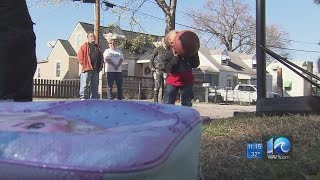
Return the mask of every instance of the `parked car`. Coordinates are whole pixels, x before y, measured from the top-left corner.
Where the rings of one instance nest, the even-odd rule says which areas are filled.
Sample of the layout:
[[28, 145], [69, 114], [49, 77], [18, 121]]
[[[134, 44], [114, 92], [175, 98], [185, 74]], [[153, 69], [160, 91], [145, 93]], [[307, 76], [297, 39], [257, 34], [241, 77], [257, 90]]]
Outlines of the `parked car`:
[[[234, 89], [227, 87], [218, 89], [214, 87], [209, 87], [209, 94], [208, 98], [209, 102], [244, 102], [255, 103], [257, 100], [257, 88], [255, 85], [247, 84], [237, 84]], [[269, 92], [268, 91], [267, 96], [268, 97], [278, 97], [277, 93]]]

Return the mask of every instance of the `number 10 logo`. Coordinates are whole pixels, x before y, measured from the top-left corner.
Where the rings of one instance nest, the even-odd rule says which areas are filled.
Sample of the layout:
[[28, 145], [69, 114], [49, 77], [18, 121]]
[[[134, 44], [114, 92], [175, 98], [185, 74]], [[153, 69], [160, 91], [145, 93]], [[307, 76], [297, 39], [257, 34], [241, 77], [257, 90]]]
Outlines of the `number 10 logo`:
[[274, 155], [272, 154], [284, 155], [288, 153], [291, 149], [291, 144], [289, 140], [287, 138], [283, 137], [273, 138], [272, 136], [267, 142], [267, 155]]

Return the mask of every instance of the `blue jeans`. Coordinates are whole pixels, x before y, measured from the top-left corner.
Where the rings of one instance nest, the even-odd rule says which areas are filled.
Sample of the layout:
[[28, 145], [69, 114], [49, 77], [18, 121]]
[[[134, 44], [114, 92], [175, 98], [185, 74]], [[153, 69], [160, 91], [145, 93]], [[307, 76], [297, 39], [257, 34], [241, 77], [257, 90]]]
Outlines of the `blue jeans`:
[[167, 104], [175, 104], [177, 94], [180, 89], [181, 95], [181, 105], [184, 106], [192, 106], [191, 100], [193, 99], [193, 86], [192, 84], [188, 84], [183, 86], [176, 87], [178, 86], [174, 86], [167, 84], [166, 86], [165, 95], [165, 99], [164, 103]]
[[90, 99], [88, 98], [94, 99], [98, 99], [99, 97], [98, 91], [99, 81], [99, 72], [96, 70], [89, 70], [91, 71], [86, 71], [81, 73], [80, 76], [80, 92], [79, 90], [80, 98], [83, 99]]
[[109, 100], [113, 99], [113, 97], [112, 90], [114, 81], [116, 82], [117, 90], [117, 96], [118, 100], [122, 100], [123, 98], [122, 92], [123, 78], [122, 72], [107, 72], [107, 76], [106, 76], [108, 88], [107, 86], [107, 96]]

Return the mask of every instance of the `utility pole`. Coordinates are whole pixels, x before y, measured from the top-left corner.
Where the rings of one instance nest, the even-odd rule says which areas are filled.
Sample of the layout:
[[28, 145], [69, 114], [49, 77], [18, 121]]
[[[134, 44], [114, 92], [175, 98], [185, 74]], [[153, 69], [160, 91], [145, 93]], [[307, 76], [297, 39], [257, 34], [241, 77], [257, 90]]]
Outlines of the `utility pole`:
[[[101, 0], [72, 0], [75, 1], [82, 1], [84, 3], [91, 3], [95, 4], [94, 9], [94, 18], [95, 16], [94, 22], [95, 20], [94, 27], [94, 34], [96, 38], [95, 40], [98, 45], [99, 45], [100, 35], [100, 8]], [[112, 7], [116, 6], [116, 5], [109, 2], [105, 0], [102, 0], [102, 2], [106, 9], [105, 10], [109, 8], [114, 8]]]
[[96, 38], [96, 44], [100, 45], [99, 44], [100, 34], [100, 0], [95, 0], [95, 19], [94, 30], [94, 34]]
[[[84, 3], [91, 3], [95, 4], [94, 7], [94, 34], [96, 39], [95, 40], [96, 44], [100, 45], [99, 40], [100, 42], [100, 8], [101, 0], [72, 0], [75, 1], [81, 1]], [[102, 91], [103, 84], [103, 74], [99, 73], [99, 85], [98, 90], [99, 88], [100, 98], [104, 97], [102, 96], [103, 90]], [[113, 8], [115, 5], [105, 0], [102, 0], [103, 5], [107, 8]]]
[[72, 0], [75, 1], [82, 1], [84, 3], [88, 3], [95, 4], [94, 9], [94, 22], [95, 20], [94, 27], [94, 34], [96, 38], [95, 40], [98, 45], [99, 45], [100, 29], [100, 0]]

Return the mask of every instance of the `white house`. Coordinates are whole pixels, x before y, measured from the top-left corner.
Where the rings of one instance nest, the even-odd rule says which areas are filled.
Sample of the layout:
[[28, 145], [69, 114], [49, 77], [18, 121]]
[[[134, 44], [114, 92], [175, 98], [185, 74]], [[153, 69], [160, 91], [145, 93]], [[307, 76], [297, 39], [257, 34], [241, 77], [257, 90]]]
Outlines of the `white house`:
[[[82, 44], [87, 41], [87, 34], [94, 31], [94, 27], [93, 24], [83, 23], [85, 22], [79, 22], [73, 30], [68, 40], [58, 39], [55, 44], [54, 44], [50, 53], [45, 61], [38, 62], [38, 67], [35, 74], [34, 78], [58, 80], [75, 79], [79, 79], [79, 67], [76, 56], [77, 52]], [[125, 74], [129, 76], [143, 76], [142, 69], [139, 63], [137, 66], [136, 59], [140, 56], [130, 54], [127, 49], [122, 50], [125, 58], [122, 67]], [[109, 31], [109, 27], [100, 26], [100, 46], [103, 52], [107, 47], [108, 49], [108, 44], [103, 34]], [[118, 27], [116, 27], [126, 38], [131, 39], [142, 33], [122, 30]], [[159, 36], [150, 35], [156, 38]]]
[[[257, 80], [256, 77], [256, 54], [247, 54], [231, 52], [225, 50], [217, 49], [212, 49], [201, 47], [198, 52], [200, 61], [200, 64], [198, 69], [194, 71], [195, 79], [203, 82], [210, 83], [211, 86], [225, 87], [229, 87], [234, 88], [238, 83], [247, 84], [251, 84], [256, 85]], [[139, 58], [137, 61], [138, 64], [142, 64], [144, 69], [148, 68], [150, 60], [151, 52], [149, 52]], [[272, 83], [272, 79], [271, 75], [267, 74], [266, 76], [267, 88], [267, 92], [271, 92]], [[147, 74], [143, 73], [144, 77], [151, 77], [151, 74]]]
[[[278, 76], [277, 69], [280, 68], [282, 69], [282, 75], [283, 93], [284, 97], [303, 96], [308, 96], [312, 94], [312, 88], [311, 83], [310, 83], [304, 79], [287, 67], [281, 63], [275, 60], [268, 65], [266, 69], [271, 75], [273, 80], [272, 86], [272, 90], [276, 92], [278, 87], [277, 86], [277, 82]], [[310, 72], [313, 72], [312, 67], [313, 66], [313, 62], [307, 61], [291, 61], [296, 65], [305, 69], [307, 69], [308, 64], [310, 64], [309, 66], [311, 67]], [[300, 72], [302, 71], [297, 70]], [[304, 72], [303, 75], [305, 75]]]

